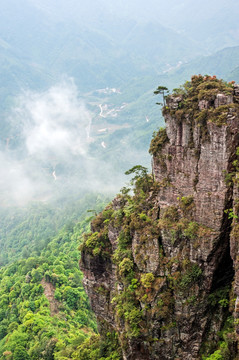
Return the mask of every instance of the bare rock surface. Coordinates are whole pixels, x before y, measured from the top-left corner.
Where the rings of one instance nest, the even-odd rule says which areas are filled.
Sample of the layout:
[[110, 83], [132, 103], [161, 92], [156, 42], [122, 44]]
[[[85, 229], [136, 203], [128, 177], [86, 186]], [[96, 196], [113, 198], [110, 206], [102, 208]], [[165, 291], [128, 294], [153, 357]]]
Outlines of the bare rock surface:
[[55, 292], [55, 288], [53, 284], [49, 282], [47, 282], [43, 279], [42, 278], [41, 285], [43, 286], [44, 290], [44, 294], [48, 300], [50, 305], [50, 312], [51, 316], [53, 316], [59, 313], [59, 307], [60, 303], [56, 300], [54, 296]]

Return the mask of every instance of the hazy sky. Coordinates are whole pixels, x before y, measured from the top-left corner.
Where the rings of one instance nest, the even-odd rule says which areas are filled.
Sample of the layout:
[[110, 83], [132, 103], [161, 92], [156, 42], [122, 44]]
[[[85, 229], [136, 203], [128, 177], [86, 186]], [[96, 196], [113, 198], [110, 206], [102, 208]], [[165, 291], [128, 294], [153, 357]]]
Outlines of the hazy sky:
[[[108, 0], [67, 0], [8, 0], [7, 2], [2, 0], [0, 11], [1, 19], [0, 29], [8, 28], [9, 33], [16, 26], [21, 25], [18, 31], [23, 31], [28, 27], [39, 27], [38, 30], [42, 31], [38, 24], [47, 26], [49, 23], [75, 23], [79, 26], [86, 26], [100, 28], [104, 29], [107, 22], [112, 25], [112, 21], [118, 18], [143, 22], [156, 22], [161, 24], [198, 41], [207, 43], [207, 37], [212, 38], [211, 47], [214, 51], [213, 42], [213, 38], [217, 41], [216, 50], [220, 48], [218, 41], [218, 35], [227, 34], [227, 39], [228, 43], [235, 41], [238, 45], [238, 34], [239, 26], [237, 21], [239, 14], [239, 7], [237, 1], [233, 0], [201, 0], [197, 2], [190, 0], [170, 0], [166, 1], [160, 0], [119, 0], [115, 2]], [[225, 39], [222, 38], [221, 45], [222, 49], [225, 44]]]

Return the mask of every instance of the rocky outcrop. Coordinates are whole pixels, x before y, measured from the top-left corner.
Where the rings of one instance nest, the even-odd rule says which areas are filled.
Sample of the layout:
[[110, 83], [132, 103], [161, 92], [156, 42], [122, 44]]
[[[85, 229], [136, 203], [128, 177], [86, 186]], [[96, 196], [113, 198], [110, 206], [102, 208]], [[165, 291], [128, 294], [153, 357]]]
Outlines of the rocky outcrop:
[[[82, 251], [81, 268], [84, 273], [84, 285], [100, 325], [105, 326], [118, 334], [124, 360], [139, 360], [174, 359], [197, 360], [217, 351], [222, 359], [236, 359], [238, 355], [237, 342], [239, 331], [239, 272], [239, 192], [238, 188], [239, 158], [239, 134], [238, 85], [226, 84], [215, 78], [195, 76], [184, 94], [169, 96], [163, 111], [167, 130], [160, 130], [152, 141], [150, 150], [153, 155], [153, 178], [143, 172], [141, 177], [135, 177], [134, 197], [129, 196], [126, 192], [118, 196], [92, 223], [92, 233], [87, 235]], [[233, 327], [232, 316], [236, 321], [236, 328]]]
[[60, 303], [56, 300], [54, 296], [55, 292], [55, 288], [53, 284], [49, 282], [45, 281], [45, 279], [42, 279], [41, 284], [42, 285], [44, 290], [44, 294], [49, 302], [50, 310], [50, 315], [53, 316], [59, 313], [59, 311]]

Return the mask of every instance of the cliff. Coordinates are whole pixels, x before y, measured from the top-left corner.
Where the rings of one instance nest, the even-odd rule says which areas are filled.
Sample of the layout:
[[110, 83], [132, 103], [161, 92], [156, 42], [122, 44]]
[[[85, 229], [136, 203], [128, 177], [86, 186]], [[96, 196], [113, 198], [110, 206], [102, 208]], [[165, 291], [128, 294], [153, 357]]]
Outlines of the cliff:
[[81, 268], [84, 273], [84, 285], [98, 320], [100, 332], [116, 332], [124, 360], [213, 359], [237, 359], [239, 353], [237, 344], [239, 331], [239, 218], [239, 199], [238, 182], [239, 160], [239, 86], [235, 84], [228, 84], [213, 77], [199, 75], [169, 96], [163, 109], [167, 129], [162, 129], [155, 133], [150, 146], [150, 152], [153, 156], [153, 176], [147, 174], [144, 168], [137, 166], [131, 170], [134, 174], [134, 195], [129, 195], [128, 189], [124, 189], [92, 222], [92, 232], [86, 235], [82, 250]]

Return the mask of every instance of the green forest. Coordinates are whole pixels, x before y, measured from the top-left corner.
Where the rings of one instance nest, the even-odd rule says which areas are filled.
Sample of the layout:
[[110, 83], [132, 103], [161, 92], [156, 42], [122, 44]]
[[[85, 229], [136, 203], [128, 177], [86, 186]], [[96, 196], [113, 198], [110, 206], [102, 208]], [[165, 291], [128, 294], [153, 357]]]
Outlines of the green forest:
[[[90, 194], [78, 202], [78, 215], [74, 211], [74, 206], [67, 210], [53, 213], [48, 207], [36, 206], [34, 210], [30, 209], [27, 215], [21, 217], [17, 212], [10, 220], [9, 216], [1, 218], [2, 227], [8, 235], [5, 239], [5, 249], [2, 256], [8, 264], [0, 268], [0, 359], [16, 360], [25, 359], [98, 359], [117, 359], [118, 357], [111, 354], [109, 346], [99, 340], [95, 318], [90, 308], [89, 301], [82, 284], [83, 275], [79, 268], [79, 260], [80, 256], [78, 248], [82, 241], [82, 235], [85, 231], [89, 231], [89, 224], [93, 213], [100, 211], [106, 204], [107, 198]], [[57, 231], [57, 229], [67, 217], [69, 223]], [[108, 341], [113, 344], [116, 340], [112, 338], [113, 334], [108, 334]], [[87, 208], [93, 210], [87, 212]], [[8, 223], [8, 227], [3, 225]]]
[[239, 5], [233, 0], [170, 1], [144, 0], [119, 1], [105, 0], [9, 0], [1, 2], [0, 11], [0, 289], [0, 360], [196, 360], [235, 360], [239, 352], [239, 222], [239, 82]]

